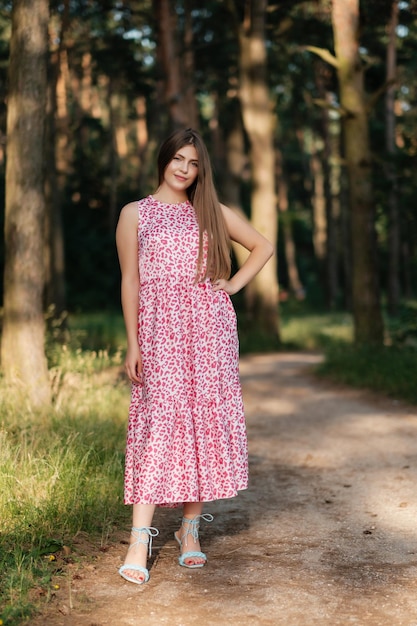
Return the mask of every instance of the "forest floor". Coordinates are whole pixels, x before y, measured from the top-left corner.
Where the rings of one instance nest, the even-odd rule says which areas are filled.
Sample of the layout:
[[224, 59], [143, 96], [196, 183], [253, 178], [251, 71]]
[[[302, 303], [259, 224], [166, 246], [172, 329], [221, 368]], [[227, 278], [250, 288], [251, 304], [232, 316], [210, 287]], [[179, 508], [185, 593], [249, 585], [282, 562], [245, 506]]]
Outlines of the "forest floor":
[[303, 352], [245, 356], [241, 360], [241, 373], [247, 417], [250, 452], [250, 488], [232, 500], [217, 502], [205, 509], [215, 515], [214, 523], [202, 525], [201, 540], [209, 561], [205, 568], [190, 571], [177, 564], [178, 549], [172, 535], [178, 524], [179, 511], [158, 509], [154, 523], [160, 529], [150, 566], [150, 582], [139, 587], [124, 581], [116, 572], [124, 557], [129, 529], [122, 529], [104, 548], [78, 536], [73, 549], [76, 556], [55, 581], [59, 586], [39, 617], [31, 620], [31, 626], [126, 626], [142, 624], [148, 626], [190, 626], [201, 622], [208, 626], [274, 625], [297, 626], [312, 625], [417, 626], [417, 408], [366, 392], [333, 385], [314, 376], [311, 370], [321, 357]]

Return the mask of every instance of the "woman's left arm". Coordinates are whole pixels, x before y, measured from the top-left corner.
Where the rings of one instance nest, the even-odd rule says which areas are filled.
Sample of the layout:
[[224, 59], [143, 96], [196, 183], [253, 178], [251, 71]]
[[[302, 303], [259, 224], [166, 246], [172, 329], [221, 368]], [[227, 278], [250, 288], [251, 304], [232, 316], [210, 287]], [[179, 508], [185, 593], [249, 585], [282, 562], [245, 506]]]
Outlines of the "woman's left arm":
[[241, 218], [231, 209], [221, 204], [221, 207], [230, 239], [240, 244], [248, 250], [250, 254], [244, 263], [234, 275], [229, 280], [223, 279], [219, 279], [213, 282], [213, 291], [223, 290], [230, 295], [235, 294], [254, 278], [274, 253], [274, 247], [270, 242], [251, 226], [249, 222]]

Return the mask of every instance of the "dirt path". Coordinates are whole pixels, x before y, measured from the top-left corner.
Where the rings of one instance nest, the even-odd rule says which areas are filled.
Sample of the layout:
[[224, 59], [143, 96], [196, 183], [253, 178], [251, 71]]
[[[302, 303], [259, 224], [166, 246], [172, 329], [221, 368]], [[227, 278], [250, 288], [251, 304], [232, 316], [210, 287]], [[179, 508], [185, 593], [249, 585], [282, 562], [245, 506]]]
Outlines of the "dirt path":
[[[312, 625], [417, 626], [417, 411], [388, 399], [379, 399], [366, 393], [333, 387], [310, 376], [308, 370], [319, 358], [309, 354], [277, 354], [245, 357], [240, 361], [250, 444], [251, 486], [236, 499], [216, 503], [206, 509], [215, 514], [215, 522], [203, 525], [202, 542], [210, 561], [204, 569], [192, 571], [177, 566], [177, 547], [172, 538], [179, 512], [158, 510], [155, 522], [162, 532], [156, 541], [150, 583], [141, 587], [124, 582], [116, 573], [127, 547], [121, 543], [112, 544], [107, 552], [98, 552], [94, 565], [73, 565], [44, 616], [32, 621], [31, 626], [161, 626], [189, 626], [200, 623], [209, 626], [274, 625], [297, 626]], [[121, 539], [128, 539], [128, 528]]]

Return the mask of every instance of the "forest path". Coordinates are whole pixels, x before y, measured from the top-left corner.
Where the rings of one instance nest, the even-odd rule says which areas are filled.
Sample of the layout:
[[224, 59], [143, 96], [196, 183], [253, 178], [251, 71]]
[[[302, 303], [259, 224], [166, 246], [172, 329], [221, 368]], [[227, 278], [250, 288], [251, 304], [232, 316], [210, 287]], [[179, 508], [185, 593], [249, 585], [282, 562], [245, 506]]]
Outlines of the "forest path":
[[94, 560], [71, 565], [67, 576], [56, 579], [61, 586], [43, 614], [31, 622], [31, 626], [134, 626], [190, 626], [200, 622], [208, 626], [274, 625], [297, 626], [312, 625], [417, 626], [417, 409], [364, 392], [333, 386], [312, 376], [309, 370], [321, 357], [303, 352], [245, 356], [241, 360], [241, 373], [247, 416], [250, 452], [250, 488], [234, 499], [215, 503], [205, 509], [215, 515], [215, 522], [202, 525], [202, 546], [209, 559], [207, 567], [193, 571], [177, 566], [177, 547], [171, 535], [178, 525], [178, 511], [158, 509], [154, 523], [162, 532], [155, 542], [149, 583], [139, 587], [123, 581], [117, 572], [125, 554], [128, 529], [104, 553], [97, 550]]

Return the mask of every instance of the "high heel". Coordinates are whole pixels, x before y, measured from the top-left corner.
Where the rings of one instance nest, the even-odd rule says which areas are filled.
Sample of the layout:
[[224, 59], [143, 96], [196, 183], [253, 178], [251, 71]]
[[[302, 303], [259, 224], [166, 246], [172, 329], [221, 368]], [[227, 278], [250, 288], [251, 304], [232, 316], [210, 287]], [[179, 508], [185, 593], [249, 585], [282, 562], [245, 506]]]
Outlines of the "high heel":
[[[182, 550], [183, 543], [186, 547], [188, 542], [187, 539], [188, 535], [191, 535], [195, 542], [199, 540], [199, 527], [200, 523], [199, 520], [202, 519], [207, 522], [212, 522], [214, 518], [212, 514], [201, 514], [203, 515], [198, 515], [191, 519], [184, 517], [182, 519], [182, 526], [185, 530], [181, 540], [174, 531], [174, 537]], [[207, 563], [207, 557], [203, 552], [197, 551], [190, 551], [182, 554], [181, 553], [178, 559], [181, 566], [193, 569], [194, 568], [201, 568]], [[188, 564], [184, 561], [191, 558], [199, 558], [204, 559], [204, 563], [198, 563]]]
[[[145, 584], [149, 579], [149, 571], [144, 567], [133, 564], [124, 564], [119, 569], [119, 574], [127, 581], [137, 584]], [[148, 556], [150, 557], [152, 553], [152, 539], [158, 535], [159, 531], [153, 527], [139, 527], [141, 528], [132, 527], [131, 533], [136, 540], [130, 544], [128, 551], [133, 547], [142, 544], [148, 546]], [[143, 574], [145, 579], [139, 580], [128, 575], [124, 572], [129, 571], [137, 571]], [[140, 538], [143, 532], [146, 536], [144, 539]]]

